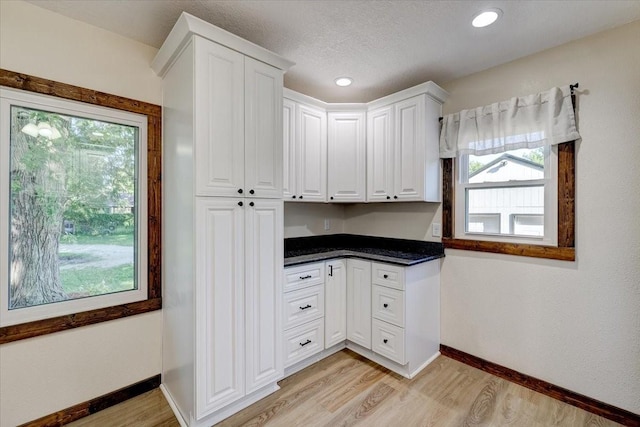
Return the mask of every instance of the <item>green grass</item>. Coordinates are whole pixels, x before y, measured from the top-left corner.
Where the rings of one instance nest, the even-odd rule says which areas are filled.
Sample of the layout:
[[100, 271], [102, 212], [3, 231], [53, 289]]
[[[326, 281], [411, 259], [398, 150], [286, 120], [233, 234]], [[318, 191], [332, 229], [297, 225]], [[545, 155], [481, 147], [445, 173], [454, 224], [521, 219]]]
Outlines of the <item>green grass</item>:
[[132, 246], [134, 242], [132, 232], [127, 234], [94, 235], [62, 235], [60, 242], [63, 244], [73, 244], [96, 245], [102, 244], [107, 245]]
[[122, 265], [117, 267], [107, 268], [96, 268], [98, 267], [64, 270], [60, 272], [63, 289], [69, 294], [75, 294], [76, 297], [100, 295], [104, 294], [133, 289], [134, 285], [134, 269], [132, 265]]

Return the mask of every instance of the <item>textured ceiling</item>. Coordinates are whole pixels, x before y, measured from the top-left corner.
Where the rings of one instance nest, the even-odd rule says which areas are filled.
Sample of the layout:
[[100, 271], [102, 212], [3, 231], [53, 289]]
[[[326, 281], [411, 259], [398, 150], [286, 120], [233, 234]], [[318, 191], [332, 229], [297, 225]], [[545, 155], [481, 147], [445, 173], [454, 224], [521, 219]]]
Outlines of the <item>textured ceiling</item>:
[[[27, 0], [33, 4], [111, 31], [152, 46], [160, 47], [181, 12], [185, 11], [277, 53], [297, 64], [285, 75], [285, 86], [329, 102], [365, 102], [429, 80], [442, 83], [610, 28], [640, 19], [640, 1], [583, 1], [579, 0], [545, 1], [486, 0], [470, 1], [326, 1], [322, 0], [282, 1], [137, 0]], [[482, 29], [473, 28], [469, 22], [477, 12], [490, 7], [503, 10], [503, 17], [495, 25]], [[344, 75], [354, 77], [354, 84], [346, 89], [335, 86], [334, 78]]]

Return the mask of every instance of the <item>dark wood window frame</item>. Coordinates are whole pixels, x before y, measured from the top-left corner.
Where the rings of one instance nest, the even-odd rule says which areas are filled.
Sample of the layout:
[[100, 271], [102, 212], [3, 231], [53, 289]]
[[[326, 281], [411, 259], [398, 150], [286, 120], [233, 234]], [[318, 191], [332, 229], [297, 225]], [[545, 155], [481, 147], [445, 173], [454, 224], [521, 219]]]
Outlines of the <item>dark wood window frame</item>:
[[558, 144], [558, 247], [529, 244], [525, 244], [455, 238], [455, 202], [455, 158], [442, 159], [443, 173], [443, 237], [442, 241], [445, 248], [524, 256], [569, 261], [575, 261], [575, 141]]
[[8, 87], [109, 108], [146, 115], [148, 120], [147, 160], [148, 204], [148, 240], [147, 249], [148, 267], [147, 300], [108, 307], [4, 327], [0, 327], [0, 344], [38, 336], [157, 310], [162, 309], [161, 290], [161, 120], [162, 108], [156, 105], [58, 82], [11, 71], [0, 69], [0, 86]]

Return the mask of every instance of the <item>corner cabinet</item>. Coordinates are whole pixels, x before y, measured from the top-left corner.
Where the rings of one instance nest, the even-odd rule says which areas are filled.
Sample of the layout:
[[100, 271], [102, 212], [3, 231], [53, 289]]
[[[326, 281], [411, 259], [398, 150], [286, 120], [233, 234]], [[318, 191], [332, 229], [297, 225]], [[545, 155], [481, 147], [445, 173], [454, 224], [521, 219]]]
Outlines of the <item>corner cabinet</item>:
[[278, 56], [183, 12], [151, 66], [163, 79], [163, 327], [163, 355], [162, 390], [183, 425], [200, 427], [214, 424], [278, 389], [277, 381], [283, 377], [282, 330], [283, 245], [282, 158], [282, 75], [292, 64]]
[[[379, 106], [367, 113], [367, 146], [368, 158], [367, 181], [367, 198], [369, 202], [382, 201], [418, 201], [439, 202], [441, 198], [440, 191], [440, 164], [438, 143], [439, 127], [438, 119], [441, 111], [441, 102], [424, 93], [387, 105]], [[382, 103], [380, 99], [376, 104]]]
[[366, 198], [365, 186], [366, 182], [366, 163], [365, 112], [335, 112], [329, 111], [328, 117], [327, 175], [328, 196], [329, 202], [364, 202]]

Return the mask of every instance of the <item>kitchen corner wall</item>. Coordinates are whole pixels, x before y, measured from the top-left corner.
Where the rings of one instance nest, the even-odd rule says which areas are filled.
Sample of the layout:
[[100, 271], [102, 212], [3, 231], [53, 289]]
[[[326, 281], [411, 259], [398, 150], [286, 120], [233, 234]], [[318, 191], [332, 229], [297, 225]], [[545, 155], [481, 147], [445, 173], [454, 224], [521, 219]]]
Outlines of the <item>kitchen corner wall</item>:
[[444, 106], [445, 114], [578, 82], [577, 113], [582, 140], [576, 147], [576, 182], [577, 262], [565, 262], [452, 250], [446, 251], [441, 278], [441, 337], [444, 344], [633, 412], [640, 413], [640, 220], [640, 175], [637, 168], [640, 163], [640, 21], [573, 42], [441, 85], [451, 94]]
[[[345, 232], [344, 210], [344, 206], [339, 204], [310, 203], [290, 202], [284, 204], [284, 238], [301, 237], [328, 234], [336, 234]], [[324, 230], [325, 220], [329, 220], [329, 230]]]
[[[149, 313], [2, 345], [0, 351], [0, 426], [14, 426], [57, 411], [145, 379], [161, 372], [161, 337], [162, 319], [160, 311]], [[10, 70], [157, 104], [161, 104], [161, 81], [148, 66], [156, 53], [156, 49], [86, 24], [62, 16], [24, 2], [1, 0], [0, 5], [0, 67]]]

